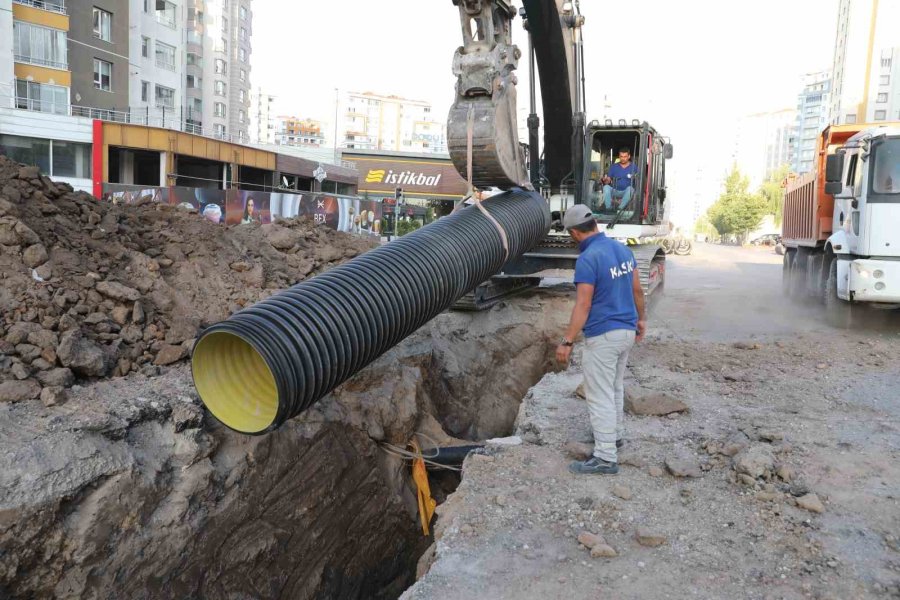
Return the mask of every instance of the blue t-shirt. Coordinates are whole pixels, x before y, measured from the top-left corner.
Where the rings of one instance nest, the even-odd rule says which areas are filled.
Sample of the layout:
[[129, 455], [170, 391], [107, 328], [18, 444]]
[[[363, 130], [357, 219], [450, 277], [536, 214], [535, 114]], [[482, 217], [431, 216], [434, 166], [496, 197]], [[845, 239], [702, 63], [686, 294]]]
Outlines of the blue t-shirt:
[[576, 263], [574, 282], [594, 285], [594, 291], [592, 305], [584, 330], [585, 337], [595, 337], [610, 331], [622, 329], [637, 331], [638, 315], [633, 293], [633, 281], [636, 265], [633, 253], [624, 245], [600, 233], [583, 241], [580, 246], [581, 253]]
[[627, 167], [623, 167], [620, 163], [616, 163], [611, 166], [609, 170], [609, 176], [613, 181], [612, 186], [618, 191], [624, 191], [632, 187], [637, 170], [635, 163], [631, 162]]

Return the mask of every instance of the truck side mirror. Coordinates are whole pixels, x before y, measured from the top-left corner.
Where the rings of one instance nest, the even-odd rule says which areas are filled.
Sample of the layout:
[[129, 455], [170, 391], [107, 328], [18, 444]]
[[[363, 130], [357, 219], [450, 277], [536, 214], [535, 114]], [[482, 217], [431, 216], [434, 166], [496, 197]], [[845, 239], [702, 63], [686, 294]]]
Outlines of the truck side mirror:
[[835, 196], [843, 192], [843, 185], [841, 181], [833, 182], [830, 181], [825, 184], [825, 193], [829, 195]]
[[661, 202], [664, 202], [666, 198], [667, 193], [665, 188], [660, 188], [658, 192], [658, 196]]
[[672, 143], [665, 143], [663, 150], [664, 158], [668, 160], [673, 158], [674, 153], [674, 149]]
[[827, 156], [826, 165], [825, 179], [827, 183], [842, 182], [843, 176], [845, 154], [842, 152]]

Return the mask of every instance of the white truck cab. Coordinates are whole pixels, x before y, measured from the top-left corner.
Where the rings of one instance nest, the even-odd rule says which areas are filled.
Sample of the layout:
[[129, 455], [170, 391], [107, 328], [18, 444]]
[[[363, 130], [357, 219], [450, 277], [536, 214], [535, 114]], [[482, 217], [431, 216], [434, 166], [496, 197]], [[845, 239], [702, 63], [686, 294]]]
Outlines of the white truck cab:
[[878, 303], [883, 308], [900, 308], [900, 126], [869, 128], [855, 135], [842, 147], [826, 159], [826, 192], [834, 196], [833, 232], [826, 242], [826, 253], [835, 255], [837, 268], [834, 292], [840, 301]]

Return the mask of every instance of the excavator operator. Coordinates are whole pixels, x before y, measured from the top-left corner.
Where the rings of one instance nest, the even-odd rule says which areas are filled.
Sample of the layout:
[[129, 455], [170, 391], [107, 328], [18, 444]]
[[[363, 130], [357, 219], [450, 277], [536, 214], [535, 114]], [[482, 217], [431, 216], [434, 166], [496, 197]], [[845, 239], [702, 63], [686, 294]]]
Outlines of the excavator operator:
[[601, 180], [604, 185], [603, 190], [604, 207], [607, 212], [615, 209], [627, 209], [634, 192], [633, 187], [637, 173], [637, 166], [632, 162], [631, 151], [627, 148], [621, 148], [618, 154], [618, 160], [611, 166], [607, 175]]

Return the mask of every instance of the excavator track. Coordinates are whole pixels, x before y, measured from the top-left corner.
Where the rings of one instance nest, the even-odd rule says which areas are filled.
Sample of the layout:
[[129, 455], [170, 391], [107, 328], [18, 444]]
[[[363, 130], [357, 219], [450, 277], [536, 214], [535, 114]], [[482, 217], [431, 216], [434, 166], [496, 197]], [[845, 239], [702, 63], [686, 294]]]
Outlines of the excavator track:
[[641, 284], [646, 296], [650, 297], [656, 291], [662, 292], [665, 284], [666, 259], [664, 250], [657, 244], [628, 245], [633, 252], [639, 271]]

